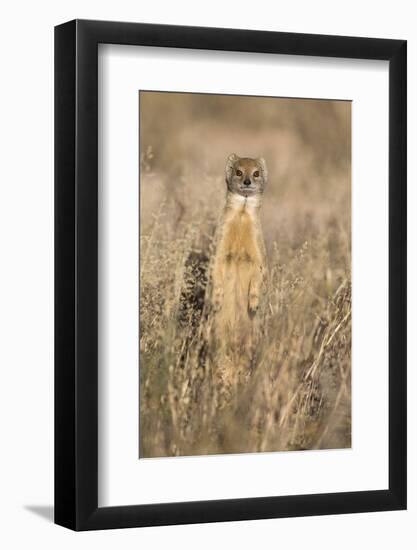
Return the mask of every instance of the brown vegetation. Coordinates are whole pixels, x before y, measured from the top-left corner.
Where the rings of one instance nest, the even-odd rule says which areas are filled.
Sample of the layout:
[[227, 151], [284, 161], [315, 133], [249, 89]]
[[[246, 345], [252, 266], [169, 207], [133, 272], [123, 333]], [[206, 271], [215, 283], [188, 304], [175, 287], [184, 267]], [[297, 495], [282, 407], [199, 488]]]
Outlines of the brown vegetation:
[[[349, 447], [351, 443], [351, 271], [350, 204], [350, 102], [275, 99], [145, 92], [140, 95], [141, 131], [140, 351], [140, 457], [148, 457]], [[213, 256], [217, 224], [225, 198], [224, 163], [230, 151], [253, 157], [264, 156], [269, 167], [269, 182], [263, 203], [261, 217], [267, 252], [269, 274], [265, 313], [262, 319], [262, 344], [254, 355], [250, 377], [222, 384], [215, 375], [217, 357], [210, 335], [211, 319], [207, 305], [208, 267]]]

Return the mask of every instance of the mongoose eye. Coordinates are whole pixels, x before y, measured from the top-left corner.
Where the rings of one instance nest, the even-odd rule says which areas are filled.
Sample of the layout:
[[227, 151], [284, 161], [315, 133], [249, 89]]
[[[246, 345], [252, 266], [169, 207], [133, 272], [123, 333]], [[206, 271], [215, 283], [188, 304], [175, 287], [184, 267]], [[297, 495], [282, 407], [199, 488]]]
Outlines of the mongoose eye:
[[255, 171], [253, 174], [253, 175], [255, 178], [259, 177], [259, 171]]
[[236, 170], [236, 175], [240, 177], [241, 175], [242, 177], [242, 171], [240, 170]]

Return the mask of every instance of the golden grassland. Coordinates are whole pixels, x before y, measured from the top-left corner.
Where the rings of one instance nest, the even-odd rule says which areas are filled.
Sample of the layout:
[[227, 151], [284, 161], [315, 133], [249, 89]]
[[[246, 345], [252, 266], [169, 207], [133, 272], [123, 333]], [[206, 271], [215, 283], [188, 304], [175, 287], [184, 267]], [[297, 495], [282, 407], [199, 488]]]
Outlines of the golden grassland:
[[[145, 92], [140, 95], [141, 130], [140, 325], [140, 457], [150, 457], [351, 447], [351, 323], [350, 102], [250, 98]], [[227, 155], [233, 152], [243, 156], [265, 156], [269, 170], [269, 183], [263, 202], [261, 217], [268, 258], [268, 280], [261, 323], [262, 339], [251, 359], [251, 375], [227, 385], [216, 377], [218, 355], [210, 335], [211, 318], [208, 306], [210, 286], [209, 269], [225, 195], [224, 166]]]

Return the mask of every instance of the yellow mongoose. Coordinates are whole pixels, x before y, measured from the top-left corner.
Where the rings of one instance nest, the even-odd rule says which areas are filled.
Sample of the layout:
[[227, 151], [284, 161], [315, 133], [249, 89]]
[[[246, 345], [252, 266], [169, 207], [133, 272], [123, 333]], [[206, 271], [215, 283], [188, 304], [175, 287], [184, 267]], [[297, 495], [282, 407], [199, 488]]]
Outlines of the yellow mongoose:
[[212, 302], [215, 315], [215, 327], [218, 340], [224, 344], [235, 343], [241, 345], [252, 344], [253, 322], [259, 306], [265, 273], [265, 250], [259, 216], [262, 195], [267, 184], [267, 168], [263, 158], [241, 158], [233, 154], [227, 158], [225, 174], [227, 187], [226, 201], [220, 233], [213, 265], [212, 282], [213, 289]]

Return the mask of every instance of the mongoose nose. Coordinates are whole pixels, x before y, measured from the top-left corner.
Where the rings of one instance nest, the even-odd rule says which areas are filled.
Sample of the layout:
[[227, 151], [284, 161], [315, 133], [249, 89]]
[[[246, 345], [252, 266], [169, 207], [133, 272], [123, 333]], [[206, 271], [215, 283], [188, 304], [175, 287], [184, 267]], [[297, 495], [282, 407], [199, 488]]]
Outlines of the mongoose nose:
[[244, 181], [244, 185], [249, 186], [251, 183], [250, 179], [245, 179]]

